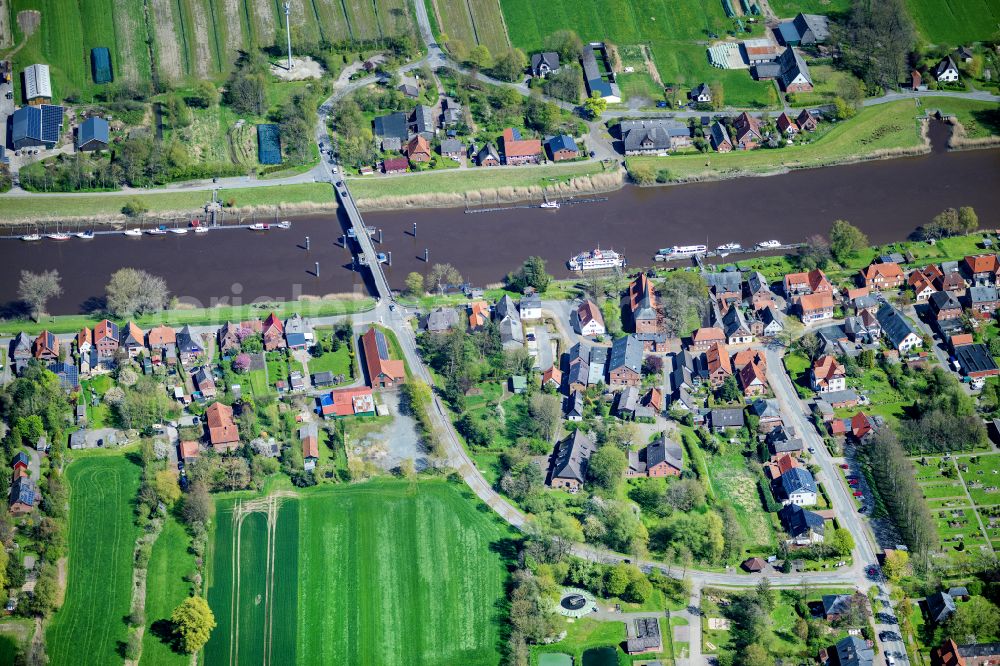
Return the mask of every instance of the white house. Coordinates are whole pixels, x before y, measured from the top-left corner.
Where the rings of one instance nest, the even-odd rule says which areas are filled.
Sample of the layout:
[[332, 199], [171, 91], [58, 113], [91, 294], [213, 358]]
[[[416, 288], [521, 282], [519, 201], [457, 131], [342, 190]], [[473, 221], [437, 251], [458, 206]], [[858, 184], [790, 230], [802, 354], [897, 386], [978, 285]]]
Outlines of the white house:
[[891, 305], [886, 303], [879, 308], [876, 317], [882, 329], [891, 346], [901, 354], [908, 352], [915, 348], [922, 346], [922, 338], [916, 334], [913, 328], [903, 315]]
[[950, 83], [959, 81], [959, 71], [953, 59], [949, 56], [938, 63], [934, 70], [935, 79], [939, 82]]
[[803, 467], [795, 467], [782, 474], [778, 479], [778, 486], [784, 505], [811, 506], [816, 505], [817, 497], [817, 486], [811, 473]]
[[541, 298], [536, 294], [523, 296], [519, 304], [520, 316], [522, 320], [537, 320], [542, 318]]
[[577, 331], [581, 336], [587, 337], [604, 335], [606, 331], [602, 313], [598, 305], [589, 299], [582, 302], [574, 312], [574, 324]]
[[712, 99], [711, 91], [709, 85], [703, 82], [693, 89], [690, 95], [692, 101], [699, 103], [711, 103]]
[[813, 390], [822, 393], [828, 393], [846, 389], [846, 371], [843, 365], [839, 363], [833, 355], [825, 355], [817, 360], [814, 364], [811, 371], [811, 382]]

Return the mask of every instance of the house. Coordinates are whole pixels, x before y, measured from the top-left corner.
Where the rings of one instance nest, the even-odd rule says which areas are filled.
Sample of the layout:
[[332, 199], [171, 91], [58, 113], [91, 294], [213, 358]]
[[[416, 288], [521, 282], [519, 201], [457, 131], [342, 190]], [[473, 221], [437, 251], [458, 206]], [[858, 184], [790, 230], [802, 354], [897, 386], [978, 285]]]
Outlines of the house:
[[634, 335], [629, 335], [613, 341], [608, 363], [608, 369], [609, 385], [617, 385], [636, 386], [641, 383], [642, 371], [643, 350], [642, 345]]
[[338, 389], [328, 394], [324, 394], [317, 398], [317, 413], [326, 419], [332, 419], [354, 416], [374, 416], [376, 412], [372, 390], [366, 387]]
[[405, 365], [403, 360], [390, 360], [388, 344], [383, 332], [372, 326], [361, 338], [361, 346], [363, 353], [369, 386], [376, 388], [391, 388], [405, 381]]
[[761, 335], [765, 337], [772, 337], [777, 335], [784, 330], [784, 326], [778, 313], [773, 307], [767, 307], [760, 312], [760, 320], [763, 325], [761, 331]]
[[614, 405], [614, 414], [621, 419], [633, 419], [639, 417], [640, 415], [652, 417], [652, 413], [648, 410], [640, 407], [639, 398], [639, 391], [637, 387], [633, 386], [627, 386], [615, 396]]
[[120, 329], [119, 348], [125, 350], [128, 354], [129, 358], [133, 359], [137, 357], [144, 348], [145, 344], [145, 334], [132, 320]]
[[22, 450], [19, 450], [13, 458], [11, 462], [11, 467], [15, 477], [19, 475], [19, 472], [28, 473], [30, 459], [27, 454]]
[[590, 437], [578, 429], [557, 444], [554, 454], [552, 468], [549, 479], [549, 486], [555, 489], [564, 489], [574, 492], [580, 489], [587, 478], [587, 468], [590, 456], [596, 451], [596, 445]]
[[426, 317], [425, 322], [425, 329], [430, 333], [444, 333], [458, 326], [459, 320], [458, 312], [452, 308], [438, 307], [430, 312]]
[[478, 165], [487, 167], [500, 165], [500, 157], [495, 147], [492, 144], [486, 143], [475, 156], [475, 160]]
[[109, 124], [106, 119], [99, 117], [92, 117], [87, 119], [80, 125], [77, 136], [77, 147], [78, 151], [99, 151], [107, 149], [110, 141], [109, 136]]
[[750, 403], [750, 411], [758, 420], [758, 430], [766, 434], [782, 424], [782, 417], [779, 404], [776, 399], [767, 399], [759, 398]]
[[22, 107], [14, 111], [11, 117], [11, 144], [16, 151], [23, 148], [40, 147], [52, 149], [58, 141], [62, 130], [63, 107], [44, 104], [40, 107], [30, 106]]
[[925, 600], [928, 618], [933, 624], [940, 625], [950, 618], [956, 612], [956, 606], [954, 600], [948, 592], [942, 591], [938, 591], [927, 596]]
[[396, 157], [383, 160], [382, 166], [384, 174], [393, 174], [406, 173], [409, 169], [409, 160], [405, 157]]
[[964, 257], [961, 268], [972, 285], [992, 285], [996, 283], [998, 273], [1000, 273], [1000, 259], [994, 254], [981, 254], [979, 255], [972, 255]]
[[752, 66], [774, 62], [778, 55], [778, 51], [774, 44], [768, 38], [756, 38], [742, 41], [739, 46], [746, 63]]
[[715, 343], [705, 351], [705, 362], [709, 381], [713, 389], [718, 389], [733, 373], [729, 355], [726, 345], [723, 343]]
[[560, 134], [546, 139], [545, 143], [546, 151], [552, 161], [562, 161], [576, 159], [581, 154], [573, 137], [565, 134]]
[[[621, 102], [621, 95], [618, 87], [614, 82], [614, 74], [610, 72], [611, 68], [605, 54], [605, 47], [603, 43], [592, 43], [585, 46], [581, 55], [581, 61], [588, 97], [599, 96], [604, 99], [610, 104]], [[602, 76], [602, 70], [598, 65], [594, 50], [599, 52], [604, 64], [604, 69], [610, 73]]]
[[829, 19], [825, 15], [807, 14], [799, 13], [793, 20], [780, 23], [777, 28], [777, 35], [786, 46], [810, 45], [824, 42], [830, 37]]
[[795, 467], [782, 474], [777, 481], [778, 494], [785, 504], [794, 504], [800, 506], [811, 506], [816, 504], [817, 498], [817, 486], [811, 473], [806, 469], [799, 467]]
[[846, 430], [851, 436], [853, 440], [859, 443], [863, 443], [869, 435], [876, 431], [877, 425], [874, 419], [863, 412], [858, 412], [853, 416], [846, 420]]
[[789, 453], [785, 453], [775, 457], [764, 465], [765, 469], [771, 479], [776, 479], [789, 470], [801, 466], [797, 457]]
[[727, 344], [731, 345], [748, 344], [753, 342], [753, 336], [740, 309], [734, 306], [729, 308], [722, 317], [722, 322]]
[[519, 302], [520, 315], [522, 320], [538, 320], [542, 318], [542, 304], [540, 296], [536, 293], [525, 294]]
[[627, 292], [628, 309], [632, 323], [633, 330], [637, 333], [655, 333], [659, 331], [659, 323], [656, 294], [652, 283], [645, 273], [641, 272], [629, 285]]
[[920, 270], [913, 270], [907, 281], [909, 286], [913, 289], [915, 302], [925, 302], [938, 290], [934, 285], [934, 279]]
[[667, 337], [665, 333], [639, 333], [634, 335], [642, 345], [644, 352], [661, 353], [666, 352], [668, 348], [667, 341]]
[[81, 357], [89, 354], [89, 353], [93, 347], [93, 334], [90, 328], [84, 327], [77, 334], [75, 340], [77, 352]]
[[807, 109], [803, 109], [800, 113], [796, 120], [798, 126], [800, 130], [809, 131], [815, 131], [818, 124], [817, 120]]
[[855, 635], [849, 635], [827, 650], [829, 666], [875, 666], [875, 652], [866, 640]]
[[828, 292], [823, 292], [812, 294], [806, 294], [800, 297], [799, 304], [800, 313], [802, 321], [807, 324], [814, 322], [833, 318], [833, 313], [834, 307], [833, 302], [832, 293]]
[[689, 98], [696, 103], [709, 104], [712, 102], [712, 95], [710, 87], [707, 83], [701, 83], [692, 90], [689, 95]]
[[[802, 508], [794, 504], [788, 504], [779, 510], [778, 514], [784, 528], [790, 537], [787, 543], [791, 545], [804, 546], [824, 543], [824, 520], [819, 514]], [[789, 457], [790, 461], [795, 459]]]
[[833, 355], [824, 355], [815, 361], [811, 370], [811, 386], [816, 392], [825, 393], [844, 390], [846, 386], [846, 371], [843, 365], [839, 363]]
[[762, 571], [767, 567], [767, 563], [761, 558], [757, 557], [749, 558], [743, 561], [740, 566], [746, 571], [750, 573], [758, 573]]
[[642, 617], [634, 619], [634, 636], [629, 637], [626, 642], [626, 652], [630, 654], [659, 653], [662, 649], [662, 641], [660, 633], [659, 621], [657, 617]]
[[720, 343], [724, 344], [726, 339], [724, 331], [720, 328], [716, 327], [704, 327], [695, 330], [692, 334], [691, 341], [689, 348], [692, 350], [705, 351], [715, 344]]
[[556, 52], [540, 52], [532, 55], [530, 65], [532, 76], [544, 78], [551, 73], [559, 71], [560, 65], [559, 54]]
[[579, 422], [583, 420], [584, 414], [584, 397], [582, 391], [574, 391], [570, 397], [566, 400], [566, 420], [574, 422]]
[[858, 395], [853, 389], [843, 389], [845, 390], [832, 391], [828, 392], [823, 395], [823, 399], [832, 409], [849, 408], [857, 406], [861, 400]]
[[70, 393], [78, 389], [80, 385], [78, 368], [73, 364], [62, 362], [57, 362], [49, 365], [47, 369], [54, 374], [58, 378], [61, 388], [67, 392]]
[[995, 643], [958, 645], [954, 640], [949, 638], [941, 646], [934, 648], [931, 652], [931, 666], [994, 666], [1000, 662], [1000, 642]]
[[313, 337], [313, 335], [307, 322], [298, 313], [294, 313], [285, 321], [284, 326], [285, 341], [288, 349], [306, 349]]
[[1000, 375], [1000, 370], [985, 344], [967, 344], [955, 347], [954, 354], [962, 372], [970, 378], [982, 378]]
[[683, 454], [681, 446], [677, 443], [667, 438], [663, 435], [637, 452], [629, 451], [629, 465], [625, 476], [632, 477], [655, 477], [680, 476], [683, 470]]
[[149, 330], [146, 336], [147, 345], [154, 353], [152, 354], [154, 363], [160, 363], [163, 358], [172, 358], [176, 351], [176, 331], [171, 327], [164, 325], [160, 325]]
[[690, 128], [684, 123], [670, 119], [641, 119], [637, 120], [623, 120], [619, 125], [619, 133], [621, 137], [625, 155], [660, 154], [692, 144]]
[[734, 408], [716, 408], [711, 410], [709, 419], [712, 430], [717, 432], [721, 432], [727, 429], [736, 429], [744, 427], [745, 424], [743, 410]]
[[948, 593], [954, 600], [960, 600], [964, 602], [969, 601], [970, 595], [967, 587], [961, 586], [957, 586], [949, 588]]
[[55, 361], [59, 359], [59, 340], [54, 334], [44, 329], [35, 339], [33, 345], [33, 357], [38, 360], [43, 361]]
[[790, 46], [779, 56], [777, 63], [782, 67], [778, 80], [783, 90], [788, 93], [809, 92], [813, 90], [813, 82], [807, 65], [799, 52]]
[[747, 112], [743, 112], [738, 116], [734, 122], [735, 135], [734, 136], [736, 145], [743, 150], [753, 149], [761, 142], [762, 137], [759, 120], [751, 115]]
[[[742, 300], [742, 274], [738, 271], [722, 271], [704, 274], [704, 278], [710, 289], [711, 293], [720, 304], [726, 307], [738, 303]], [[718, 323], [718, 317], [715, 322]]]
[[886, 303], [879, 308], [876, 316], [884, 334], [888, 339], [892, 348], [896, 349], [901, 354], [905, 353], [914, 348], [922, 346], [922, 339], [917, 334], [904, 316], [890, 304]]
[[953, 83], [959, 81], [959, 69], [950, 55], [942, 60], [934, 67], [933, 71], [936, 81], [943, 83]]
[[717, 121], [711, 125], [710, 139], [712, 148], [719, 153], [727, 153], [732, 151], [734, 147], [727, 128], [721, 122]]
[[9, 511], [12, 515], [17, 516], [24, 515], [33, 511], [36, 503], [38, 493], [34, 483], [29, 476], [17, 476], [12, 483], [9, 496]]
[[785, 297], [791, 299], [798, 295], [820, 293], [832, 293], [833, 289], [832, 285], [824, 273], [821, 269], [815, 269], [808, 272], [792, 273], [786, 274], [783, 281], [783, 286]]
[[419, 89], [414, 84], [403, 83], [397, 87], [397, 90], [402, 93], [406, 97], [411, 99], [415, 99], [419, 97]]
[[972, 48], [964, 46], [960, 46], [955, 51], [953, 55], [955, 59], [967, 64], [973, 61], [974, 55]]
[[958, 300], [952, 293], [939, 291], [934, 293], [929, 300], [929, 310], [937, 321], [956, 319], [962, 316], [962, 308]]
[[988, 318], [1000, 307], [1000, 294], [995, 286], [988, 285], [971, 287], [968, 291], [968, 300], [970, 308], [974, 316]]
[[537, 139], [522, 139], [520, 131], [515, 128], [506, 128], [503, 132], [500, 143], [504, 164], [511, 165], [536, 164], [540, 162], [542, 151], [541, 142]]
[[412, 138], [413, 135], [419, 136], [428, 141], [433, 138], [436, 133], [434, 118], [434, 110], [429, 106], [418, 104], [414, 109], [408, 126], [408, 130]]
[[458, 126], [464, 124], [465, 120], [461, 105], [457, 102], [449, 98], [442, 100], [442, 109], [443, 111], [441, 120], [442, 126], [446, 128]]
[[555, 366], [551, 366], [541, 374], [541, 386], [544, 387], [549, 386], [558, 391], [562, 384], [562, 373], [560, 369]]
[[189, 464], [199, 457], [199, 447], [198, 442], [187, 440], [179, 442], [179, 459], [185, 464]]
[[262, 324], [262, 333], [264, 349], [270, 351], [286, 348], [287, 344], [284, 335], [284, 326], [281, 320], [276, 316], [273, 311], [264, 320]]
[[504, 349], [515, 349], [524, 346], [524, 335], [519, 313], [513, 301], [509, 295], [505, 294], [497, 303], [494, 308], [494, 320], [499, 330], [501, 342]]
[[460, 140], [449, 138], [441, 141], [439, 148], [439, 151], [442, 156], [450, 158], [456, 161], [460, 161], [465, 152], [466, 148], [464, 144]]
[[177, 349], [182, 364], [186, 366], [193, 362], [204, 353], [204, 349], [201, 344], [199, 336], [191, 333], [190, 326], [186, 325], [176, 334]]
[[474, 331], [483, 328], [490, 319], [490, 306], [484, 301], [479, 300], [469, 303], [468, 308], [469, 330]]
[[575, 316], [573, 319], [574, 327], [581, 336], [588, 337], [603, 336], [606, 332], [602, 313], [597, 305], [594, 301], [587, 299], [580, 303], [574, 312]]
[[204, 366], [200, 366], [194, 373], [192, 378], [194, 383], [198, 390], [204, 398], [209, 399], [216, 396], [217, 390], [214, 379], [210, 370]]
[[318, 461], [319, 454], [318, 439], [318, 428], [316, 423], [307, 423], [299, 428], [298, 433], [302, 448], [303, 462], [303, 470], [310, 471], [314, 469]]
[[50, 102], [52, 99], [52, 93], [49, 68], [48, 64], [32, 64], [23, 70], [24, 87], [23, 92], [24, 100], [28, 105], [36, 106]]
[[423, 163], [430, 162], [432, 155], [431, 147], [427, 139], [420, 135], [416, 135], [409, 140], [404, 151], [410, 161], [414, 163]]
[[765, 394], [768, 386], [766, 376], [761, 367], [755, 363], [747, 363], [738, 372], [738, 379], [739, 385], [745, 397], [750, 397], [759, 396]]
[[224, 452], [233, 450], [239, 447], [240, 443], [239, 430], [234, 419], [233, 408], [220, 402], [215, 402], [205, 410], [205, 420], [209, 442], [216, 452]]
[[789, 136], [793, 136], [799, 132], [799, 128], [796, 122], [787, 115], [787, 113], [783, 112], [778, 117], [776, 121], [776, 128], [784, 135]]
[[398, 137], [390, 136], [391, 137], [386, 137], [381, 140], [381, 148], [383, 152], [392, 153], [401, 152], [403, 144]]

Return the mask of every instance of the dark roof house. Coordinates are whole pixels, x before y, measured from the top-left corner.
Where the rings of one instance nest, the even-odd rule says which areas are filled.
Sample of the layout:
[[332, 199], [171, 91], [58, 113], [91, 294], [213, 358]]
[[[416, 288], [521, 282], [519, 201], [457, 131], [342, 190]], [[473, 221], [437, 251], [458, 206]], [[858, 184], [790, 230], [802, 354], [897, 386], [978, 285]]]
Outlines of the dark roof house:
[[95, 116], [87, 119], [81, 124], [78, 131], [77, 142], [78, 149], [82, 151], [90, 151], [103, 150], [107, 148], [109, 144], [109, 124], [107, 120], [103, 118]]

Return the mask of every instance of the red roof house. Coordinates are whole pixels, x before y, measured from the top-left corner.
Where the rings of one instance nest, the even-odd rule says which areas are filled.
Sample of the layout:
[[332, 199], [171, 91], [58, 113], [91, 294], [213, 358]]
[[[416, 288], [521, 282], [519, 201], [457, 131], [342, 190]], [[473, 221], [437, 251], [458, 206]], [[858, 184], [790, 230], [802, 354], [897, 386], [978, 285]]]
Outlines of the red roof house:
[[403, 361], [390, 359], [388, 344], [382, 332], [372, 326], [361, 338], [363, 353], [370, 386], [383, 388], [394, 386], [405, 381], [405, 365]]
[[240, 443], [239, 430], [235, 422], [232, 407], [216, 401], [205, 410], [205, 420], [210, 444], [219, 453], [236, 449]]

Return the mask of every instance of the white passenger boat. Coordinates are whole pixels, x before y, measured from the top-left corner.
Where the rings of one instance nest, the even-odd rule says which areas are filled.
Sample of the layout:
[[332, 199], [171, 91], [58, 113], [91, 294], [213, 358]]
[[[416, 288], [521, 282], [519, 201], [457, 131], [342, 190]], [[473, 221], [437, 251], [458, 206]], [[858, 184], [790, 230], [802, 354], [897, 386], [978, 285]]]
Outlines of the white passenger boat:
[[757, 244], [758, 249], [773, 249], [782, 247], [780, 241], [776, 240], [766, 240], [768, 241], [763, 241]]
[[716, 248], [718, 252], [732, 252], [741, 250], [742, 246], [738, 243], [731, 243], [733, 242], [721, 245]]
[[570, 270], [577, 270], [581, 271], [620, 268], [624, 267], [625, 261], [623, 256], [612, 250], [603, 250], [597, 248], [591, 251], [580, 253], [568, 260], [567, 265]]
[[661, 248], [658, 252], [655, 258], [659, 261], [687, 258], [706, 253], [708, 248], [704, 245], [690, 245], [688, 246], [674, 246], [667, 248]]

